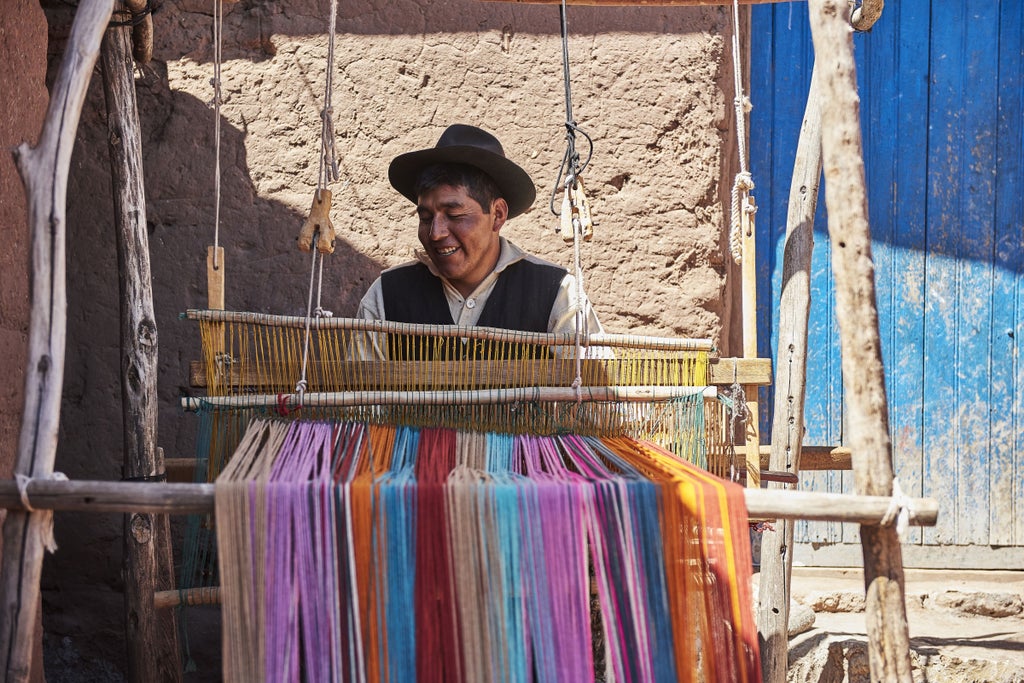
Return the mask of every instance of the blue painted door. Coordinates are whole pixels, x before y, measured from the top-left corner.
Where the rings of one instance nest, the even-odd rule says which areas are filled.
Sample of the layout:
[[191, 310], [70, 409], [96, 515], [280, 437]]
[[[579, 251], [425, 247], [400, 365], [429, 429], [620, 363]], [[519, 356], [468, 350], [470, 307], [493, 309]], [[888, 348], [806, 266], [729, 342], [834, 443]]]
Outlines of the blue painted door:
[[[903, 0], [889, 4], [871, 32], [855, 36], [871, 229], [895, 468], [903, 489], [910, 495], [935, 497], [942, 507], [938, 526], [913, 533], [905, 540], [928, 545], [1024, 546], [1024, 306], [1024, 154], [1021, 147], [1024, 134], [1024, 1]], [[760, 355], [774, 358], [787, 201], [796, 146], [813, 60], [806, 3], [781, 3], [753, 7], [751, 67], [751, 166], [758, 189], [760, 329], [773, 331], [761, 339]], [[815, 227], [805, 443], [833, 446], [844, 442], [840, 360], [823, 192]], [[797, 527], [799, 541], [825, 543], [859, 543], [855, 526], [807, 522]], [[802, 488], [826, 491], [852, 491], [852, 473], [831, 472], [803, 476]]]

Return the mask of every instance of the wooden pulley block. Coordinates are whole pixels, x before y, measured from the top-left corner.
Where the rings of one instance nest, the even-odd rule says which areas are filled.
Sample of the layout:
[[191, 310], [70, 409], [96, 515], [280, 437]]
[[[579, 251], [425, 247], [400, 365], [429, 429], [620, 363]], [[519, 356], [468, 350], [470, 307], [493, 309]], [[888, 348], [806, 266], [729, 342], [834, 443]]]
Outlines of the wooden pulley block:
[[336, 232], [330, 217], [330, 211], [332, 196], [331, 190], [319, 189], [315, 192], [309, 216], [302, 226], [297, 242], [300, 250], [307, 253], [311, 251], [314, 239], [316, 239], [316, 249], [323, 254], [330, 254], [334, 252]]
[[572, 242], [577, 230], [585, 242], [593, 238], [593, 224], [589, 205], [582, 182], [578, 177], [574, 177], [572, 183], [566, 183], [561, 211], [559, 231], [565, 241]]

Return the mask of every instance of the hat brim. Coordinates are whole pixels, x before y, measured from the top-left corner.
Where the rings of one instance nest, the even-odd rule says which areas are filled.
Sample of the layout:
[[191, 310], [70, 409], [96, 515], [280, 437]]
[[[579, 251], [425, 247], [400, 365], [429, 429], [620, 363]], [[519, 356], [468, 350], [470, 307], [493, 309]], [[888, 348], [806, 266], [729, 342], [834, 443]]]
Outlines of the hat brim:
[[389, 181], [397, 191], [414, 203], [418, 201], [414, 187], [421, 171], [428, 166], [440, 163], [455, 163], [468, 165], [479, 169], [492, 178], [499, 188], [509, 207], [509, 218], [516, 216], [527, 210], [533, 203], [536, 197], [536, 189], [530, 176], [526, 171], [505, 157], [474, 146], [454, 145], [427, 149], [401, 154], [391, 162], [388, 172]]

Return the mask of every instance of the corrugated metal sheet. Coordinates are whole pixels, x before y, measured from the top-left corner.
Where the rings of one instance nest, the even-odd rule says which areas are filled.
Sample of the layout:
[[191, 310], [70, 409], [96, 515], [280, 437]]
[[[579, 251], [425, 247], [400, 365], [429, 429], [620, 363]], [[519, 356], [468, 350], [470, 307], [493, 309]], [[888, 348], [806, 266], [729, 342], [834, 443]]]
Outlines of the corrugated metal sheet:
[[[905, 492], [938, 498], [942, 510], [938, 527], [911, 533], [910, 543], [990, 546], [1024, 545], [1024, 369], [1020, 343], [1024, 330], [1024, 151], [1024, 3], [935, 0], [903, 0], [888, 5], [872, 32], [855, 36], [879, 310], [896, 470]], [[774, 334], [761, 340], [760, 354], [774, 358], [786, 207], [795, 150], [813, 59], [805, 3], [788, 3], [753, 7], [751, 167], [758, 184], [761, 328]], [[841, 372], [823, 194], [815, 231], [806, 418], [807, 444], [843, 443]], [[822, 522], [798, 526], [798, 539], [818, 543], [859, 543], [856, 528]], [[804, 475], [803, 488], [849, 492], [853, 481], [849, 472]]]

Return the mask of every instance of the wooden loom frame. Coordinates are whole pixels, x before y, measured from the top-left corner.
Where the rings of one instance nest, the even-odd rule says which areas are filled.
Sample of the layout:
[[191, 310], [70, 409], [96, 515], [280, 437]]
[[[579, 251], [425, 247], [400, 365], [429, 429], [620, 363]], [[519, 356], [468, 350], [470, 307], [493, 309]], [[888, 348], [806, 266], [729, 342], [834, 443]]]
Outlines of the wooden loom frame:
[[[123, 511], [137, 513], [182, 512], [209, 504], [193, 501], [210, 495], [201, 485], [50, 481], [56, 448], [65, 342], [66, 306], [64, 275], [64, 203], [72, 145], [90, 73], [99, 52], [100, 39], [113, 11], [114, 0], [81, 0], [37, 146], [21, 145], [15, 156], [27, 190], [32, 247], [32, 303], [25, 405], [15, 473], [31, 479], [20, 494], [14, 482], [0, 482], [0, 503], [12, 511], [5, 520], [0, 639], [5, 661], [4, 681], [27, 680], [43, 547], [41, 533], [52, 518], [52, 509]], [[892, 471], [871, 264], [854, 69], [845, 0], [811, 0], [815, 51], [835, 69], [822, 76], [825, 174], [836, 275], [845, 382], [848, 390], [858, 495], [811, 494], [748, 491], [748, 504], [753, 512], [781, 518], [826, 519], [861, 522], [864, 540], [870, 664], [875, 679], [910, 681], [909, 654], [899, 538], [892, 527], [879, 525], [880, 510], [891, 505]], [[935, 523], [935, 501], [915, 500], [911, 520], [920, 524]], [[641, 4], [699, 5], [726, 4], [720, 0], [665, 0]], [[759, 471], [761, 446], [748, 440], [744, 455]], [[803, 507], [816, 502], [828, 507], [815, 513]], [[874, 322], [851, 329], [843, 320]], [[786, 499], [798, 503], [799, 509], [783, 505]], [[843, 500], [844, 510], [835, 509], [836, 501]], [[594, 0], [588, 4], [621, 4]], [[766, 0], [742, 0], [745, 5]]]

